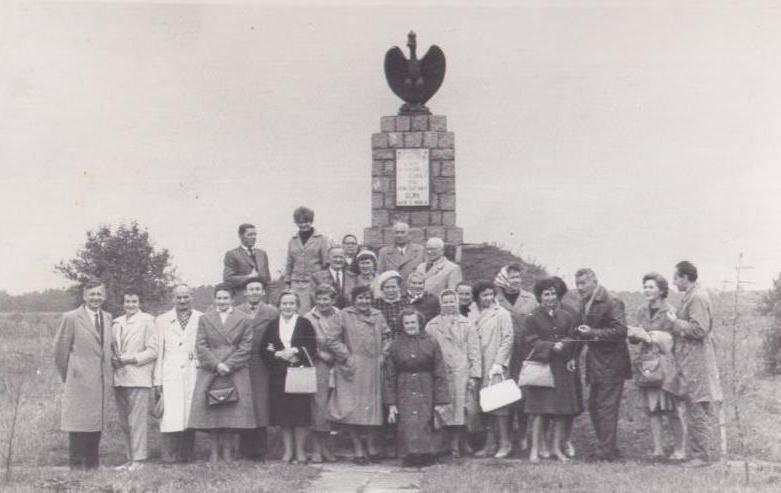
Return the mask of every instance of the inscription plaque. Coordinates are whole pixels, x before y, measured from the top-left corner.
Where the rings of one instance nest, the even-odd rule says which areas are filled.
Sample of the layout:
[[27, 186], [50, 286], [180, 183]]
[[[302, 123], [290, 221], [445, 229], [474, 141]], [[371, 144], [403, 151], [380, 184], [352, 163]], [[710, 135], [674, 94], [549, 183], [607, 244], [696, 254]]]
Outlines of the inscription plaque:
[[429, 149], [396, 149], [396, 207], [423, 207], [430, 206], [430, 182]]

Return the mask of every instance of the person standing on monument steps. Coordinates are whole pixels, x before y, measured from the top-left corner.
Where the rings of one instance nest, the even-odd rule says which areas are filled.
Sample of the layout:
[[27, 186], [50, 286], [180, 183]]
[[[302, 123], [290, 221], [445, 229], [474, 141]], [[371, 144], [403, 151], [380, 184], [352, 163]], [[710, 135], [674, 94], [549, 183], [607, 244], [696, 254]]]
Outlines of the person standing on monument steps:
[[154, 370], [154, 382], [156, 397], [163, 401], [163, 414], [160, 420], [161, 453], [162, 461], [167, 463], [192, 461], [193, 456], [195, 432], [189, 428], [189, 418], [196, 378], [196, 351], [195, 346], [199, 320], [202, 313], [192, 308], [192, 289], [185, 284], [179, 284], [173, 288], [174, 308], [158, 316], [155, 321], [159, 353]]
[[444, 257], [444, 241], [440, 238], [432, 237], [427, 240], [425, 248], [425, 262], [418, 265], [415, 272], [423, 274], [425, 281], [424, 290], [437, 297], [440, 293], [446, 289], [455, 289], [462, 280], [463, 276], [460, 266]]
[[235, 308], [250, 317], [250, 324], [253, 333], [252, 340], [252, 347], [248, 364], [250, 377], [250, 382], [255, 413], [255, 429], [239, 429], [239, 452], [242, 457], [252, 460], [263, 461], [267, 453], [267, 427], [269, 423], [269, 376], [267, 367], [262, 358], [263, 349], [261, 343], [269, 324], [280, 316], [277, 308], [264, 302], [265, 293], [265, 282], [261, 277], [249, 279], [246, 285], [244, 295], [246, 301]]
[[304, 314], [310, 310], [312, 306], [311, 293], [314, 288], [312, 284], [312, 274], [323, 270], [328, 262], [328, 255], [329, 243], [326, 237], [312, 228], [315, 215], [314, 211], [306, 207], [298, 207], [293, 214], [294, 221], [298, 229], [298, 233], [289, 240], [284, 280], [286, 285], [298, 294], [300, 302], [300, 313]]
[[241, 242], [240, 246], [227, 252], [224, 257], [223, 281], [229, 285], [235, 292], [243, 288], [248, 280], [255, 277], [260, 277], [268, 283], [271, 279], [267, 254], [264, 250], [255, 247], [257, 233], [254, 225], [246, 223], [239, 225], [238, 234]]
[[[360, 250], [360, 245], [357, 238], [354, 234], [346, 234], [342, 239], [341, 245], [345, 253], [345, 269], [357, 275], [359, 273], [358, 268], [358, 264], [356, 258], [357, 255]], [[348, 298], [350, 292], [348, 290]]]
[[[313, 274], [312, 279], [312, 283], [315, 288], [321, 284], [327, 284], [332, 286], [336, 292], [335, 307], [341, 309], [348, 305], [350, 301], [350, 294], [352, 289], [357, 283], [356, 278], [357, 276], [345, 268], [345, 253], [343, 247], [336, 245], [328, 248], [328, 268]], [[314, 292], [312, 302], [314, 305]]]
[[410, 241], [409, 233], [410, 229], [409, 225], [403, 222], [398, 222], [393, 225], [394, 239], [394, 245], [382, 247], [379, 252], [378, 269], [378, 273], [381, 274], [387, 271], [395, 271], [401, 276], [402, 282], [402, 290], [406, 289], [406, 280], [409, 276], [424, 260], [424, 250], [423, 246]]
[[578, 337], [587, 340], [586, 371], [586, 381], [589, 386], [588, 409], [598, 442], [595, 460], [612, 461], [618, 459], [617, 436], [620, 403], [625, 380], [631, 378], [631, 365], [627, 342], [627, 329], [623, 302], [609, 294], [606, 288], [600, 285], [593, 270], [586, 268], [578, 270], [575, 275], [576, 286], [581, 297], [581, 325], [577, 327]]
[[102, 430], [106, 422], [106, 410], [112, 395], [111, 330], [111, 315], [101, 309], [106, 297], [105, 287], [100, 280], [89, 280], [82, 287], [83, 306], [63, 314], [53, 342], [53, 354], [56, 368], [64, 385], [61, 415], [61, 429], [69, 433], [69, 461], [71, 469], [96, 469], [99, 464], [99, 444]]

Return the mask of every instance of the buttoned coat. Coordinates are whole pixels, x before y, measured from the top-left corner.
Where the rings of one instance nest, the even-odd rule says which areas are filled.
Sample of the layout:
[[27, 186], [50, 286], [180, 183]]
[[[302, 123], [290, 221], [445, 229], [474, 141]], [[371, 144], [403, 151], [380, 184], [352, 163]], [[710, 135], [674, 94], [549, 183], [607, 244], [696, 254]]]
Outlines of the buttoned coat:
[[[337, 297], [333, 305], [340, 309], [345, 307], [351, 304], [351, 291], [357, 284], [357, 275], [345, 269], [342, 270], [342, 285], [341, 290], [337, 284], [336, 280], [332, 274], [330, 269], [324, 269], [312, 275], [312, 285], [316, 287], [321, 284], [328, 284], [334, 287], [337, 292]], [[314, 290], [312, 290], [312, 305], [314, 305]]]
[[353, 307], [348, 307], [340, 311], [339, 315], [327, 329], [326, 344], [335, 361], [335, 386], [329, 400], [329, 413], [331, 420], [343, 424], [377, 426], [383, 424], [382, 387], [383, 341], [389, 337], [389, 329], [381, 312], [373, 308], [366, 314]]
[[328, 412], [328, 407], [331, 391], [329, 384], [333, 361], [333, 355], [328, 351], [327, 342], [328, 326], [338, 320], [339, 309], [334, 308], [330, 315], [324, 315], [315, 306], [305, 316], [310, 322], [314, 328], [317, 345], [317, 353], [313, 355], [316, 370], [317, 384], [317, 390], [312, 401], [312, 418], [311, 427], [312, 431], [327, 432], [331, 430]]
[[82, 306], [74, 310], [63, 314], [54, 338], [53, 351], [55, 366], [64, 385], [61, 415], [61, 430], [71, 432], [100, 432], [105, 424], [110, 404], [113, 400], [113, 369], [111, 365], [112, 350], [111, 316], [108, 312], [102, 311], [104, 332], [102, 346], [100, 336], [86, 307]]
[[506, 379], [509, 375], [508, 369], [513, 347], [513, 339], [514, 335], [511, 317], [508, 311], [494, 303], [491, 307], [480, 310], [476, 308], [470, 312], [470, 320], [476, 328], [480, 342], [482, 369], [482, 381], [481, 385], [484, 389], [492, 383], [488, 377], [491, 367], [496, 363], [504, 368], [503, 375]]
[[113, 383], [114, 387], [151, 387], [153, 383], [153, 376], [154, 364], [158, 356], [158, 340], [155, 329], [154, 318], [149, 314], [142, 312], [138, 312], [128, 319], [126, 314], [113, 320], [112, 327], [113, 344], [117, 354], [136, 358], [136, 363], [124, 365], [114, 370]]
[[466, 403], [466, 390], [470, 378], [480, 379], [482, 375], [482, 368], [479, 336], [473, 324], [465, 317], [459, 314], [451, 317], [436, 316], [425, 326], [425, 332], [438, 341], [441, 349], [446, 369], [448, 386], [451, 402], [447, 405], [442, 417], [447, 426], [461, 426], [466, 424], [464, 408]]
[[715, 345], [712, 333], [712, 315], [710, 299], [705, 289], [695, 283], [687, 289], [676, 312], [677, 320], [673, 323], [674, 349], [675, 358], [680, 368], [686, 397], [693, 402], [702, 402], [723, 401], [723, 395], [715, 352]]
[[[253, 333], [249, 316], [235, 309], [228, 316], [224, 324], [216, 311], [210, 311], [200, 317], [196, 345], [198, 364], [196, 383], [189, 423], [189, 428], [200, 429], [239, 428], [255, 428], [255, 414], [248, 365], [252, 344]], [[238, 402], [215, 406], [208, 406], [206, 396], [216, 373], [216, 368], [219, 362], [225, 363], [230, 369], [229, 377], [238, 391], [239, 397]]]
[[278, 318], [279, 314], [278, 309], [268, 304], [260, 302], [255, 311], [251, 310], [247, 302], [235, 308], [249, 316], [252, 330], [252, 347], [248, 364], [252, 391], [252, 397], [257, 427], [268, 427], [270, 414], [269, 391], [269, 374], [267, 366], [262, 357], [263, 351], [262, 342], [270, 323]]
[[610, 295], [603, 286], [597, 286], [591, 306], [587, 307], [587, 300], [583, 300], [581, 308], [581, 323], [590, 326], [593, 332], [588, 336], [586, 361], [587, 383], [617, 383], [632, 377], [630, 357], [627, 344], [627, 329], [624, 305], [621, 300]]
[[406, 282], [409, 276], [424, 260], [424, 246], [411, 242], [406, 245], [404, 255], [402, 255], [397, 246], [391, 245], [383, 247], [379, 250], [378, 261], [378, 274], [391, 270], [398, 272], [401, 276], [401, 284], [402, 290], [406, 290]]
[[303, 244], [299, 235], [295, 235], [289, 240], [285, 272], [285, 282], [289, 284], [293, 281], [302, 281], [311, 282], [311, 275], [324, 269], [328, 262], [328, 250], [330, 245], [328, 239], [323, 235], [315, 230], [307, 242]]
[[424, 275], [425, 281], [424, 290], [438, 297], [440, 293], [446, 289], [455, 289], [458, 284], [463, 280], [462, 272], [459, 265], [450, 261], [443, 256], [433, 263], [430, 269], [426, 270], [427, 263], [423, 262], [417, 266], [416, 271]]
[[178, 320], [176, 310], [173, 309], [158, 316], [154, 322], [158, 341], [159, 354], [154, 366], [154, 386], [162, 386], [163, 414], [160, 423], [160, 431], [164, 433], [185, 431], [188, 427], [188, 423], [197, 373], [196, 366], [197, 362], [195, 345], [201, 312], [192, 310], [184, 330]]
[[523, 359], [528, 355], [529, 349], [525, 343], [524, 332], [524, 325], [526, 319], [538, 305], [535, 296], [531, 293], [522, 289], [520, 290], [517, 298], [512, 305], [507, 298], [503, 290], [500, 288], [496, 290], [496, 300], [497, 304], [509, 312], [513, 323], [514, 339], [513, 349], [510, 361], [509, 368], [510, 376], [517, 381]]
[[234, 291], [243, 288], [248, 275], [255, 269], [255, 261], [257, 264], [257, 274], [267, 283], [271, 281], [271, 277], [269, 269], [269, 263], [267, 254], [264, 250], [257, 248], [252, 248], [253, 256], [252, 258], [248, 251], [243, 247], [238, 247], [225, 253], [224, 259], [223, 280], [231, 286]]

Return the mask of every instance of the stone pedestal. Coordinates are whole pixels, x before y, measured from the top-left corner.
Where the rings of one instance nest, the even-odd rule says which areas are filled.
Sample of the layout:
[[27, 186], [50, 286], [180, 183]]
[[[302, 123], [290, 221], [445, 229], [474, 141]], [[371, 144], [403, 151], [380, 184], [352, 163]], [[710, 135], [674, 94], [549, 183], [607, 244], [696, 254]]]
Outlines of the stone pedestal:
[[[393, 243], [392, 224], [397, 221], [403, 221], [411, 225], [411, 236], [414, 241], [423, 243], [428, 237], [441, 237], [449, 246], [463, 243], [463, 230], [456, 225], [455, 160], [453, 132], [447, 132], [446, 116], [437, 115], [416, 115], [412, 116], [386, 116], [381, 118], [381, 132], [372, 135], [372, 226], [364, 229], [364, 245], [376, 247]], [[398, 150], [426, 149], [428, 154], [428, 176], [426, 181], [424, 170], [413, 178], [416, 187], [415, 200], [410, 200], [408, 196], [400, 198], [407, 204], [413, 203], [426, 205], [400, 205], [397, 196], [397, 162]], [[418, 158], [427, 152], [414, 152]], [[427, 180], [428, 184], [427, 198], [424, 188]], [[400, 175], [409, 178], [410, 173]]]

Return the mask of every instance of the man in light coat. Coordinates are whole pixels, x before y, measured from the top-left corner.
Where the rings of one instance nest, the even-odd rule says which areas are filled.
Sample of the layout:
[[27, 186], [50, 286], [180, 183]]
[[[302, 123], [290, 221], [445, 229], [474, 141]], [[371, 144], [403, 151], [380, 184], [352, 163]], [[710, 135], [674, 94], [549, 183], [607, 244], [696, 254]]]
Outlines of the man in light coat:
[[678, 290], [684, 293], [681, 303], [676, 313], [668, 312], [667, 316], [673, 323], [672, 332], [675, 342], [674, 354], [682, 376], [686, 392], [686, 415], [688, 435], [693, 459], [690, 465], [697, 466], [707, 465], [716, 457], [714, 433], [717, 422], [718, 405], [723, 399], [712, 331], [712, 314], [710, 298], [705, 290], [697, 283], [698, 275], [697, 269], [691, 262], [683, 261], [676, 264], [673, 281]]
[[188, 422], [196, 377], [196, 351], [195, 346], [199, 319], [203, 314], [192, 308], [192, 292], [188, 285], [180, 284], [174, 288], [173, 293], [175, 308], [158, 316], [155, 322], [159, 353], [154, 370], [154, 382], [156, 393], [163, 402], [163, 413], [160, 423], [162, 450], [162, 461], [167, 462], [187, 462], [193, 459], [194, 430], [188, 429]]
[[231, 289], [235, 292], [242, 289], [248, 280], [255, 277], [262, 277], [266, 283], [271, 280], [268, 258], [265, 251], [255, 247], [257, 239], [257, 233], [254, 225], [245, 223], [239, 226], [238, 233], [240, 240], [240, 246], [225, 253], [224, 260], [223, 278], [224, 282], [230, 285]]
[[55, 366], [64, 384], [61, 417], [61, 429], [69, 433], [69, 462], [71, 469], [88, 469], [97, 468], [99, 464], [98, 452], [102, 429], [106, 421], [106, 413], [112, 397], [111, 330], [111, 315], [101, 309], [106, 297], [105, 287], [100, 280], [90, 280], [85, 283], [82, 290], [84, 305], [63, 315], [54, 338], [53, 351]]
[[127, 444], [128, 462], [117, 469], [134, 471], [142, 467], [147, 457], [147, 418], [149, 411], [150, 392], [153, 382], [153, 371], [158, 352], [158, 342], [155, 331], [154, 318], [150, 315], [140, 311], [140, 295], [133, 290], [123, 293], [123, 304], [125, 314], [115, 319], [112, 325], [112, 365], [114, 369], [113, 385], [122, 431], [124, 432]]
[[235, 308], [250, 317], [253, 332], [252, 345], [249, 362], [250, 383], [252, 390], [252, 399], [254, 405], [256, 428], [239, 430], [239, 452], [243, 458], [258, 461], [264, 461], [267, 451], [267, 429], [269, 422], [269, 379], [268, 370], [261, 356], [263, 350], [261, 344], [269, 324], [279, 317], [279, 311], [275, 307], [263, 302], [265, 295], [265, 284], [262, 278], [249, 279], [246, 285], [244, 294], [246, 301]]
[[403, 222], [398, 222], [393, 225], [394, 237], [394, 244], [380, 248], [378, 262], [378, 274], [388, 271], [395, 271], [400, 274], [402, 281], [401, 287], [402, 291], [406, 290], [406, 281], [409, 276], [424, 260], [424, 249], [422, 245], [411, 242], [409, 235], [410, 226]]
[[416, 271], [424, 276], [425, 281], [424, 290], [438, 297], [440, 293], [446, 289], [455, 289], [463, 278], [461, 269], [459, 265], [448, 260], [444, 255], [444, 241], [440, 238], [432, 237], [426, 242], [425, 251], [426, 261], [417, 266]]

